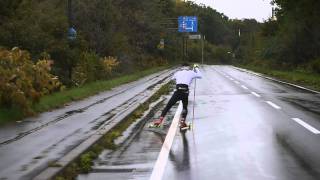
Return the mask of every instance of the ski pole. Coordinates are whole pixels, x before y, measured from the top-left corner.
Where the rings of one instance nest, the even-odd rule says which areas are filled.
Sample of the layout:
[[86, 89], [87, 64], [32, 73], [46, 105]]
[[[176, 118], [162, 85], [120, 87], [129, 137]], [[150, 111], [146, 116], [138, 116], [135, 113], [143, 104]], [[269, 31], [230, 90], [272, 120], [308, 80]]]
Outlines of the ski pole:
[[192, 124], [192, 130], [194, 126], [194, 114], [195, 104], [196, 90], [196, 78], [195, 81], [194, 88], [194, 92], [193, 105], [193, 111]]

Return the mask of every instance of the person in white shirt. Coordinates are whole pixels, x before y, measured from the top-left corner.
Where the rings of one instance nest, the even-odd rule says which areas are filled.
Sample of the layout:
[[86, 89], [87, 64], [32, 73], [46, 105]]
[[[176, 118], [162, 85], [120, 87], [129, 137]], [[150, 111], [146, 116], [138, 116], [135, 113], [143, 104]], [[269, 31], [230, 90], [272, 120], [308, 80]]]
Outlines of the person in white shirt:
[[179, 126], [180, 126], [180, 129], [183, 129], [187, 127], [186, 123], [185, 122], [188, 111], [187, 107], [188, 103], [189, 87], [192, 82], [193, 79], [198, 78], [202, 78], [201, 72], [200, 71], [198, 65], [195, 64], [192, 70], [189, 64], [185, 63], [182, 66], [181, 70], [177, 71], [173, 76], [172, 79], [176, 81], [176, 88], [174, 93], [166, 106], [162, 112], [161, 117], [153, 122], [153, 126], [158, 127], [162, 124], [163, 121], [165, 116], [170, 109], [176, 102], [181, 100], [183, 104], [183, 108], [182, 115]]

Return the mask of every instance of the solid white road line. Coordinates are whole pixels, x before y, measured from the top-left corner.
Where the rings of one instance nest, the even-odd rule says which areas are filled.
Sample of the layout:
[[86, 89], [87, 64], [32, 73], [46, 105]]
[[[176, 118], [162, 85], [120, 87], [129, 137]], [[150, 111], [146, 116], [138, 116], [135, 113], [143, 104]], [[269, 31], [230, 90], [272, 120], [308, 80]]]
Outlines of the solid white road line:
[[266, 103], [267, 103], [271, 106], [276, 109], [281, 109], [281, 107], [277, 105], [270, 101], [266, 101]]
[[285, 84], [296, 87], [302, 89], [315, 93], [319, 94], [320, 92], [318, 91], [312, 90], [298, 85], [294, 84], [279, 80], [274, 78], [268, 77], [267, 76], [260, 73], [256, 73], [252, 71], [246, 69], [235, 67], [233, 65], [233, 68], [237, 69], [237, 70], [246, 72], [254, 75], [257, 76], [268, 79], [274, 81], [284, 84]]
[[166, 137], [164, 142], [163, 144], [157, 160], [154, 167], [151, 175], [150, 180], [161, 180], [163, 176], [166, 165], [168, 160], [168, 156], [174, 139], [178, 126], [179, 121], [181, 112], [182, 112], [182, 103], [180, 102], [177, 110]]
[[255, 92], [251, 92], [254, 96], [259, 97], [261, 97], [261, 95], [260, 95]]
[[320, 131], [308, 124], [302, 120], [298, 118], [292, 118], [292, 120], [293, 120], [310, 131], [315, 134], [320, 134]]
[[248, 89], [246, 86], [242, 85], [240, 86], [244, 89]]
[[234, 81], [236, 84], [240, 84], [238, 81]]

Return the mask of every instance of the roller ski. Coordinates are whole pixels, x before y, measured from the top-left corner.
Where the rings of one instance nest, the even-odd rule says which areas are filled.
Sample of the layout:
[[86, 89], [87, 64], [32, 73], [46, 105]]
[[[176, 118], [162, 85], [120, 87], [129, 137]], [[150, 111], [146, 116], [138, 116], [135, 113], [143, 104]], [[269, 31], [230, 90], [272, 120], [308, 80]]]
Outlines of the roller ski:
[[192, 124], [190, 123], [186, 123], [185, 120], [180, 120], [179, 126], [180, 132], [184, 132], [188, 130], [191, 130]]
[[159, 117], [161, 118], [154, 121], [147, 126], [150, 128], [159, 128], [163, 126], [164, 117], [163, 119], [163, 117]]

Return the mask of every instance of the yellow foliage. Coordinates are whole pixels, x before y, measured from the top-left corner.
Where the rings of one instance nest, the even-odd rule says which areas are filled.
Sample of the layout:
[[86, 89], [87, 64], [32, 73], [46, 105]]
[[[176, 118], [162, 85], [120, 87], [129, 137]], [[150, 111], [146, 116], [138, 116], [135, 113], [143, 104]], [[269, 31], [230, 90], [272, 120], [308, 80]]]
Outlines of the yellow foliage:
[[50, 73], [51, 68], [53, 61], [45, 59], [39, 60], [34, 64], [30, 57], [30, 54], [26, 51], [21, 50], [18, 48], [13, 48], [11, 51], [3, 49], [0, 49], [0, 106], [16, 106], [21, 108], [26, 114], [31, 112], [30, 105], [36, 102], [44, 95], [58, 90], [62, 85], [57, 78]]
[[74, 84], [74, 85], [79, 86], [83, 85], [84, 84], [85, 84], [88, 79], [88, 73], [86, 69], [83, 64], [79, 63], [81, 64], [75, 65], [77, 66], [73, 69], [72, 80]]
[[84, 52], [80, 57], [81, 57], [78, 61], [77, 65], [73, 68], [72, 76], [72, 80], [73, 82], [76, 86], [80, 86], [86, 83], [94, 81], [100, 79], [104, 79], [109, 78], [119, 64], [118, 60], [114, 57], [109, 56], [109, 57], [100, 58], [97, 54], [93, 53]]
[[110, 56], [102, 58], [102, 64], [104, 69], [107, 73], [111, 74], [114, 69], [119, 65], [119, 62], [116, 57], [113, 57]]

